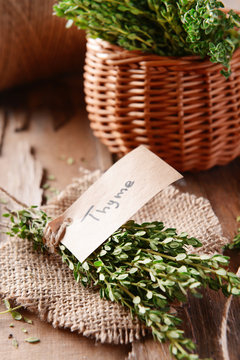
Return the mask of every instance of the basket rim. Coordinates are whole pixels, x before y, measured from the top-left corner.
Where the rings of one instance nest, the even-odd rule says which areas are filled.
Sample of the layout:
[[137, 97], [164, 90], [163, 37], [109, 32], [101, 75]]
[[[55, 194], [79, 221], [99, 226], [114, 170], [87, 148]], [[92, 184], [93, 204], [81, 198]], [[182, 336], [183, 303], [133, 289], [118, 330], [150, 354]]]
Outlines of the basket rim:
[[[223, 65], [221, 64], [211, 62], [208, 57], [203, 58], [197, 55], [181, 56], [163, 56], [155, 54], [148, 53], [144, 53], [138, 50], [128, 50], [104, 40], [99, 38], [95, 38], [87, 37], [88, 46], [98, 45], [102, 48], [106, 50], [115, 51], [111, 55], [109, 54], [108, 61], [123, 61], [127, 59], [134, 59], [135, 62], [138, 58], [140, 62], [149, 61], [157, 61], [166, 62], [179, 63], [186, 64], [194, 62], [195, 63], [200, 63], [203, 65], [209, 65], [209, 63], [215, 66], [223, 67]], [[234, 51], [230, 63], [235, 59], [240, 56], [240, 47]]]

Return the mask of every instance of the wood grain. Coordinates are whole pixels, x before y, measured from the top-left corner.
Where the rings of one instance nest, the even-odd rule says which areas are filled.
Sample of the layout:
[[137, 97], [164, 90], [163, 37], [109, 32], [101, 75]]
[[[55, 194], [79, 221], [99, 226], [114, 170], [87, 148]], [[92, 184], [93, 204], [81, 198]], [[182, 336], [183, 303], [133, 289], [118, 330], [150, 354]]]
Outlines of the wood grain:
[[[188, 173], [184, 174], [184, 179], [178, 182], [178, 186], [182, 191], [186, 191], [209, 199], [214, 210], [219, 219], [222, 226], [224, 235], [230, 240], [232, 239], [237, 230], [237, 225], [236, 218], [240, 213], [240, 158], [225, 167], [216, 167], [208, 171], [196, 173]], [[206, 288], [203, 292], [203, 299], [199, 300], [191, 296], [189, 298], [189, 303], [185, 306], [180, 314], [184, 324], [183, 328], [187, 336], [195, 340], [197, 346], [197, 350], [201, 357], [211, 357], [215, 360], [228, 360], [223, 357], [222, 343], [220, 341], [221, 331], [221, 324], [227, 299], [220, 293], [216, 293]], [[229, 360], [240, 360], [240, 343], [238, 334], [240, 330], [240, 314], [237, 308], [237, 303], [239, 307], [239, 299], [234, 298], [230, 310], [228, 322], [228, 338]], [[139, 354], [139, 359], [152, 359], [152, 348], [157, 346], [152, 339], [147, 339], [133, 345], [133, 354]], [[236, 272], [240, 262], [239, 255], [232, 256], [232, 251], [226, 254], [232, 257], [231, 269]], [[165, 348], [158, 346], [157, 353], [160, 359], [165, 359]], [[133, 356], [130, 352], [129, 359]]]
[[0, 107], [0, 155], [1, 157], [2, 148], [4, 139], [4, 135], [6, 126], [6, 113], [4, 108]]
[[133, 343], [131, 352], [129, 352], [128, 356], [128, 360], [157, 360], [162, 359], [167, 360], [171, 360], [172, 358], [169, 353], [168, 344], [161, 344], [155, 341], [153, 341], [153, 339], [149, 337], [149, 338], [136, 342]]
[[222, 1], [226, 7], [235, 9], [239, 9], [240, 7], [239, 2], [235, 0], [224, 0]]
[[21, 109], [17, 109], [19, 110], [15, 110], [14, 113], [13, 121], [15, 121], [15, 131], [17, 132], [21, 131], [26, 130], [29, 124], [29, 117], [27, 113]]
[[[75, 110], [75, 115], [68, 120], [65, 126], [56, 131], [52, 125], [52, 120], [53, 113], [51, 108], [38, 106], [39, 102], [35, 102], [35, 106], [25, 107], [26, 114], [30, 113], [30, 125], [28, 131], [15, 132], [15, 122], [9, 119], [3, 150], [3, 155], [0, 159], [0, 184], [20, 198], [27, 196], [29, 200], [34, 201], [35, 193], [43, 190], [37, 185], [31, 184], [28, 178], [28, 171], [33, 171], [35, 160], [29, 152], [29, 147], [34, 148], [35, 157], [44, 166], [45, 176], [54, 174], [56, 180], [52, 181], [45, 179], [52, 188], [62, 189], [71, 182], [72, 178], [80, 176], [79, 169], [83, 167], [93, 169], [100, 168], [103, 172], [111, 165], [111, 157], [104, 147], [94, 138], [89, 128], [86, 113], [79, 105], [80, 92], [81, 84], [74, 79], [67, 90], [71, 91], [73, 104], [76, 103]], [[93, 359], [108, 360], [112, 359], [123, 360], [130, 350], [131, 346], [120, 346], [96, 344], [95, 341], [65, 330], [55, 329], [49, 324], [41, 321], [34, 315], [26, 312], [27, 316], [34, 320], [34, 326], [27, 325], [21, 322], [14, 322], [15, 326], [13, 329], [8, 327], [12, 320], [9, 314], [0, 317], [0, 360], [7, 360], [30, 360], [34, 359], [39, 360], [45, 358], [63, 360], [67, 359], [76, 360], [89, 360]], [[25, 334], [21, 331], [22, 327], [29, 328], [29, 336], [40, 336], [41, 343], [33, 345], [24, 342]], [[19, 348], [15, 349], [8, 338], [9, 333], [13, 333], [19, 342]], [[11, 96], [7, 104], [10, 112], [14, 113], [14, 108], [11, 109]], [[74, 160], [73, 165], [68, 165], [67, 160], [71, 156]], [[44, 195], [55, 196], [51, 191], [47, 190]], [[49, 84], [48, 87], [56, 89], [55, 84]], [[44, 98], [44, 94], [38, 92], [40, 99]], [[32, 99], [32, 93], [30, 88], [28, 97]], [[59, 92], [60, 99], [65, 94]], [[0, 311], [5, 309], [0, 306]], [[60, 157], [64, 155], [64, 160]], [[46, 90], [43, 86], [42, 91]]]
[[0, 51], [1, 55], [0, 64], [0, 74], [1, 78], [0, 89], [5, 89], [9, 87], [36, 80], [37, 79], [49, 77], [63, 73], [75, 72], [81, 70], [83, 64], [85, 44], [85, 32], [79, 31], [76, 27], [66, 30], [66, 20], [53, 16], [53, 6], [56, 0], [22, 0], [21, 2], [13, 0], [0, 1], [0, 30], [1, 34]]
[[27, 142], [18, 142], [15, 147], [13, 156], [8, 156], [8, 161], [15, 166], [8, 172], [8, 191], [12, 194], [19, 200], [30, 206], [34, 204], [37, 205], [41, 205], [42, 201], [42, 197], [43, 191], [41, 188], [42, 177], [43, 175], [43, 170], [40, 162], [36, 160], [32, 152], [32, 150]]
[[[80, 335], [66, 330], [54, 329], [50, 324], [41, 321], [35, 316], [25, 311], [24, 314], [33, 320], [33, 325], [29, 325], [21, 321], [18, 322], [13, 320], [9, 314], [1, 315], [0, 322], [0, 360], [41, 360], [45, 359], [52, 360], [56, 359], [59, 360], [96, 360], [123, 360], [130, 349], [130, 346], [116, 346], [107, 344], [103, 345]], [[35, 336], [41, 339], [41, 343], [30, 344], [23, 341], [30, 336]], [[16, 350], [12, 345], [12, 340], [7, 337], [11, 334], [19, 341], [19, 346]], [[28, 334], [22, 333], [22, 328], [28, 329]], [[14, 321], [14, 328], [10, 328], [9, 325]], [[0, 306], [0, 311], [4, 310], [4, 306]]]

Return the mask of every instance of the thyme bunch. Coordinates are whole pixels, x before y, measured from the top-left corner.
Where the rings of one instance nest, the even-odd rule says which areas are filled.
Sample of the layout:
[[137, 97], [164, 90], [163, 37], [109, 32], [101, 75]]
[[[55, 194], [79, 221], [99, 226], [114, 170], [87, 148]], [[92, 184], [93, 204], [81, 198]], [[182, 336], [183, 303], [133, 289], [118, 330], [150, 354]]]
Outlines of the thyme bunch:
[[[193, 353], [195, 346], [192, 340], [185, 338], [184, 333], [181, 329], [181, 321], [172, 310], [172, 304], [186, 302], [188, 294], [201, 298], [200, 288], [207, 287], [217, 291], [221, 289], [224, 295], [240, 295], [240, 279], [233, 273], [229, 272], [227, 268], [229, 261], [228, 257], [218, 254], [212, 256], [187, 253], [188, 246], [198, 248], [202, 246], [201, 242], [194, 237], [190, 237], [185, 233], [178, 234], [174, 228], [165, 228], [162, 222], [144, 223], [140, 225], [130, 220], [122, 226], [81, 264], [61, 243], [58, 250], [63, 262], [72, 270], [75, 280], [85, 286], [92, 286], [98, 288], [102, 298], [118, 302], [127, 307], [133, 316], [137, 316], [147, 327], [151, 328], [153, 336], [160, 342], [170, 341], [170, 352], [177, 360], [198, 360], [199, 356]], [[10, 219], [11, 225], [8, 234], [33, 241], [35, 249], [48, 250], [43, 242], [43, 235], [44, 229], [50, 219], [43, 211], [33, 207], [16, 212], [11, 212], [3, 215]]]
[[88, 35], [93, 38], [100, 38], [129, 50], [138, 50], [148, 53], [154, 53], [163, 56], [183, 56], [192, 54], [201, 56], [202, 58], [209, 57], [212, 62], [222, 64], [225, 69], [221, 72], [227, 77], [230, 73], [230, 61], [233, 53], [240, 43], [240, 36], [238, 30], [240, 26], [240, 16], [231, 10], [226, 14], [220, 9], [224, 7], [223, 2], [216, 0], [60, 0], [54, 7], [55, 15], [68, 19], [68, 27], [73, 23], [79, 28], [86, 30]]

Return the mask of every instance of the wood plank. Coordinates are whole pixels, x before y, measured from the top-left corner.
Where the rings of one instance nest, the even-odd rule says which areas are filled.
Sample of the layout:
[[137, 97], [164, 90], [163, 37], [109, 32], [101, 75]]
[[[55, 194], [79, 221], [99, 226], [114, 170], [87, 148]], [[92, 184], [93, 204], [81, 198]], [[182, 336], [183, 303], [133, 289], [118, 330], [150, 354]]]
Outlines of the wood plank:
[[74, 115], [76, 106], [73, 103], [74, 96], [78, 93], [78, 98], [80, 91], [77, 92], [76, 87], [81, 89], [81, 80], [79, 76], [76, 76], [75, 86], [73, 86], [73, 79], [71, 78], [65, 77], [57, 79], [53, 82], [45, 81], [35, 84], [29, 96], [29, 107], [31, 112], [36, 112], [36, 110], [43, 110], [43, 111], [47, 109], [50, 113], [51, 121], [53, 127], [56, 131], [68, 121]]
[[[45, 359], [70, 360], [122, 360], [126, 357], [131, 345], [127, 346], [117, 346], [105, 344], [103, 345], [95, 342], [95, 341], [82, 336], [76, 333], [72, 333], [68, 330], [54, 329], [51, 325], [46, 322], [39, 321], [36, 315], [33, 315], [26, 311], [22, 313], [33, 320], [33, 326], [20, 321], [14, 321], [10, 314], [1, 315], [0, 320], [0, 359], [3, 360], [41, 360]], [[27, 343], [23, 340], [31, 336], [35, 336], [40, 338], [41, 343], [31, 344]], [[12, 339], [8, 339], [9, 334], [12, 334], [16, 338], [19, 343], [18, 350], [12, 346]], [[22, 333], [22, 328], [28, 329], [28, 334]], [[10, 329], [9, 325], [13, 322], [15, 327]], [[5, 309], [1, 304], [0, 311]]]
[[147, 338], [137, 342], [133, 342], [132, 346], [132, 350], [129, 352], [128, 356], [128, 360], [161, 360], [159, 359], [167, 360], [171, 360], [172, 358], [170, 355], [169, 350], [169, 346], [167, 343], [163, 344], [161, 344], [149, 337], [150, 338]]
[[[223, 167], [216, 167], [208, 171], [196, 173], [186, 173], [183, 180], [178, 183], [179, 188], [184, 191], [208, 198], [223, 228], [224, 235], [231, 240], [236, 232], [237, 228], [236, 218], [240, 213], [240, 157], [228, 165]], [[216, 359], [221, 360], [228, 360], [223, 357], [222, 343], [219, 342], [221, 334], [221, 327], [225, 306], [227, 299], [220, 293], [216, 293], [207, 289], [203, 293], [203, 299], [199, 300], [191, 296], [189, 298], [189, 303], [185, 305], [180, 315], [183, 320], [183, 328], [187, 336], [193, 339], [197, 345], [197, 350], [202, 358], [212, 356]], [[239, 360], [240, 348], [239, 334], [240, 328], [240, 314], [236, 307], [239, 303], [239, 299], [233, 299], [228, 322], [228, 338], [229, 360]], [[153, 340], [149, 339], [134, 343], [133, 348], [133, 353], [138, 354], [140, 360], [152, 359], [152, 348], [156, 349], [156, 345]], [[240, 262], [240, 257], [236, 255], [232, 257], [231, 269], [236, 272]], [[159, 357], [165, 359], [164, 353], [165, 349], [160, 346], [155, 350]], [[227, 255], [233, 255], [229, 251]], [[129, 358], [134, 355], [130, 353]]]
[[238, 9], [240, 8], [239, 3], [235, 0], [222, 0], [222, 1], [227, 8]]
[[14, 152], [8, 158], [8, 163], [12, 164], [12, 168], [9, 168], [7, 175], [7, 185], [8, 191], [16, 197], [20, 201], [21, 201], [29, 206], [33, 204], [37, 205], [41, 205], [42, 199], [43, 190], [41, 189], [41, 185], [43, 173], [42, 167], [39, 161], [37, 161], [32, 153], [32, 150], [27, 142], [20, 142], [15, 145]]
[[[226, 325], [227, 327], [227, 352], [229, 359], [227, 357], [223, 360], [239, 359], [240, 349], [239, 341], [240, 325], [239, 317], [238, 315], [236, 320], [236, 314], [239, 314], [240, 304], [240, 298], [238, 297], [233, 297], [231, 303]], [[236, 339], [237, 335], [235, 334], [238, 334], [238, 338]], [[240, 252], [239, 255], [237, 256], [240, 256]]]
[[7, 122], [6, 116], [6, 112], [4, 108], [0, 107], [0, 156], [1, 156], [3, 144], [4, 139], [4, 135], [6, 126], [6, 120]]
[[11, 120], [14, 121], [15, 125], [15, 131], [18, 132], [22, 131], [27, 130], [27, 129], [29, 125], [29, 114], [25, 111], [22, 109], [15, 109], [11, 115]]
[[[19, 202], [30, 206], [31, 204], [40, 205], [42, 202], [42, 197], [43, 191], [40, 187], [42, 181], [43, 171], [40, 163], [35, 158], [28, 143], [24, 142], [21, 142], [16, 144], [8, 158], [6, 158], [5, 167], [3, 166], [0, 168], [3, 170], [2, 174], [5, 174], [7, 181], [7, 187], [4, 182], [1, 184], [0, 191], [0, 224], [2, 221], [1, 215], [5, 212], [6, 207], [12, 210], [22, 208], [23, 205], [18, 203], [8, 196], [2, 189], [7, 191], [11, 195]], [[7, 240], [7, 236], [2, 233], [0, 240]], [[4, 163], [1, 158], [0, 163]]]
[[[100, 167], [104, 171], [111, 165], [111, 157], [108, 152], [93, 136], [89, 126], [86, 114], [83, 109], [78, 106], [74, 116], [56, 132], [52, 124], [52, 112], [35, 107], [31, 108], [31, 121], [28, 131], [15, 133], [14, 128], [14, 122], [9, 121], [6, 131], [6, 140], [3, 149], [3, 155], [0, 159], [0, 184], [17, 195], [9, 181], [9, 175], [14, 179], [18, 177], [19, 165], [15, 164], [19, 162], [24, 165], [24, 157], [21, 151], [16, 151], [16, 144], [23, 142], [34, 148], [36, 158], [45, 167], [46, 175], [54, 174], [57, 180], [49, 181], [52, 187], [62, 189], [71, 182], [72, 178], [80, 176], [79, 168], [83, 166], [93, 170]], [[100, 359], [109, 360], [113, 358], [117, 360], [123, 360], [130, 350], [131, 346], [119, 346], [95, 344], [95, 341], [66, 330], [54, 329], [50, 324], [40, 321], [37, 316], [26, 312], [27, 316], [34, 319], [34, 325], [30, 326], [15, 322], [15, 329], [8, 328], [12, 317], [8, 314], [0, 317], [0, 360], [20, 359], [18, 360], [32, 360], [33, 356], [37, 360], [41, 360], [47, 356], [51, 358], [51, 353], [57, 360], [74, 359], [91, 360]], [[41, 337], [41, 343], [33, 345], [22, 342], [24, 338], [21, 327], [31, 328], [30, 335], [35, 335]], [[15, 349], [8, 338], [10, 332], [14, 334], [20, 343], [19, 348]], [[29, 185], [26, 174], [25, 178], [21, 176], [21, 183]], [[70, 165], [66, 164], [69, 157], [74, 158], [74, 163]], [[46, 194], [53, 196], [49, 189]], [[60, 159], [62, 155], [66, 156], [64, 160]], [[79, 97], [78, 90], [75, 97]], [[23, 165], [23, 171], [27, 168]], [[3, 305], [0, 309], [4, 310]]]
[[[105, 171], [110, 165], [112, 160], [107, 150], [94, 137], [89, 127], [84, 105], [79, 106], [80, 91], [81, 85], [75, 80], [73, 87], [69, 87], [71, 94], [74, 111], [65, 124], [56, 131], [52, 125], [53, 113], [51, 108], [35, 106], [26, 107], [26, 113], [31, 113], [29, 130], [16, 133], [13, 120], [8, 122], [5, 133], [5, 138], [0, 165], [0, 186], [4, 185], [8, 190], [12, 189], [19, 172], [24, 172], [25, 166], [22, 151], [17, 150], [17, 144], [24, 143], [30, 145], [24, 151], [29, 154], [29, 147], [34, 148], [36, 159], [32, 158], [32, 162], [40, 161], [43, 166], [47, 175], [52, 174], [57, 178], [53, 181], [47, 180], [52, 188], [63, 189], [75, 177], [80, 176], [79, 167], [93, 169], [100, 168]], [[155, 342], [150, 338], [134, 343], [131, 352], [131, 346], [95, 345], [93, 341], [67, 331], [52, 328], [50, 324], [42, 323], [33, 314], [34, 326], [31, 331], [31, 335], [41, 335], [42, 342], [36, 345], [24, 344], [20, 327], [15, 329], [21, 343], [17, 351], [7, 340], [10, 318], [7, 314], [3, 324], [1, 316], [0, 337], [0, 359], [15, 359], [17, 354], [19, 360], [30, 360], [34, 355], [38, 360], [53, 353], [60, 360], [68, 358], [97, 359], [124, 359], [128, 353], [131, 360], [163, 359], [167, 360], [169, 357], [167, 344], [163, 346]], [[235, 218], [240, 212], [240, 160], [237, 160], [228, 166], [224, 167], [218, 167], [210, 171], [185, 175], [185, 182], [180, 183], [181, 190], [189, 191], [199, 196], [203, 195], [209, 199], [222, 224], [226, 236], [232, 236], [235, 232], [237, 227]], [[199, 353], [203, 356], [215, 356], [217, 360], [222, 360], [221, 347], [218, 342], [222, 316], [226, 299], [211, 292], [205, 292], [203, 300], [191, 299], [188, 305], [182, 309], [181, 314], [185, 324], [186, 334], [197, 341]], [[238, 337], [240, 320], [237, 311], [238, 304], [234, 298], [230, 311], [228, 323], [230, 330], [228, 338], [230, 354], [230, 360], [239, 360], [238, 355], [240, 353]], [[66, 160], [70, 157], [74, 159], [73, 165], [68, 165]], [[20, 184], [26, 180], [26, 176], [21, 176]], [[52, 197], [54, 195], [49, 190], [44, 193]], [[32, 183], [27, 178], [27, 183], [30, 188]], [[29, 197], [33, 196], [34, 191], [31, 189]], [[23, 164], [22, 169], [15, 162]], [[235, 264], [235, 269], [238, 261], [236, 257]], [[37, 96], [43, 96], [40, 91]], [[22, 327], [22, 323], [17, 323]]]
[[198, 196], [203, 196], [209, 199], [213, 209], [217, 216], [222, 226], [224, 235], [230, 239], [233, 237], [237, 229], [236, 217], [240, 214], [240, 162], [239, 158], [228, 165], [224, 166], [219, 166], [204, 172], [185, 174], [185, 185], [184, 187], [180, 184], [181, 189], [195, 194]]
[[[9, 122], [6, 134], [6, 143], [3, 149], [4, 154], [0, 161], [1, 172], [0, 181], [0, 186], [4, 185], [8, 190], [8, 179], [9, 167], [15, 168], [14, 160], [10, 165], [8, 159], [13, 159], [16, 154], [16, 143], [26, 141], [34, 148], [36, 156], [43, 165], [48, 174], [54, 174], [56, 181], [52, 182], [51, 185], [61, 190], [72, 181], [73, 178], [80, 176], [79, 168], [82, 167], [92, 170], [99, 168], [103, 171], [111, 165], [111, 157], [102, 145], [96, 144], [97, 140], [93, 136], [90, 130], [85, 114], [78, 114], [67, 122], [66, 125], [55, 132], [52, 126], [51, 121], [50, 114], [43, 112], [37, 112], [32, 114], [31, 131], [25, 132], [15, 133], [13, 124]], [[74, 161], [73, 165], [68, 165], [67, 160], [72, 157]], [[48, 195], [54, 195], [48, 192]]]

